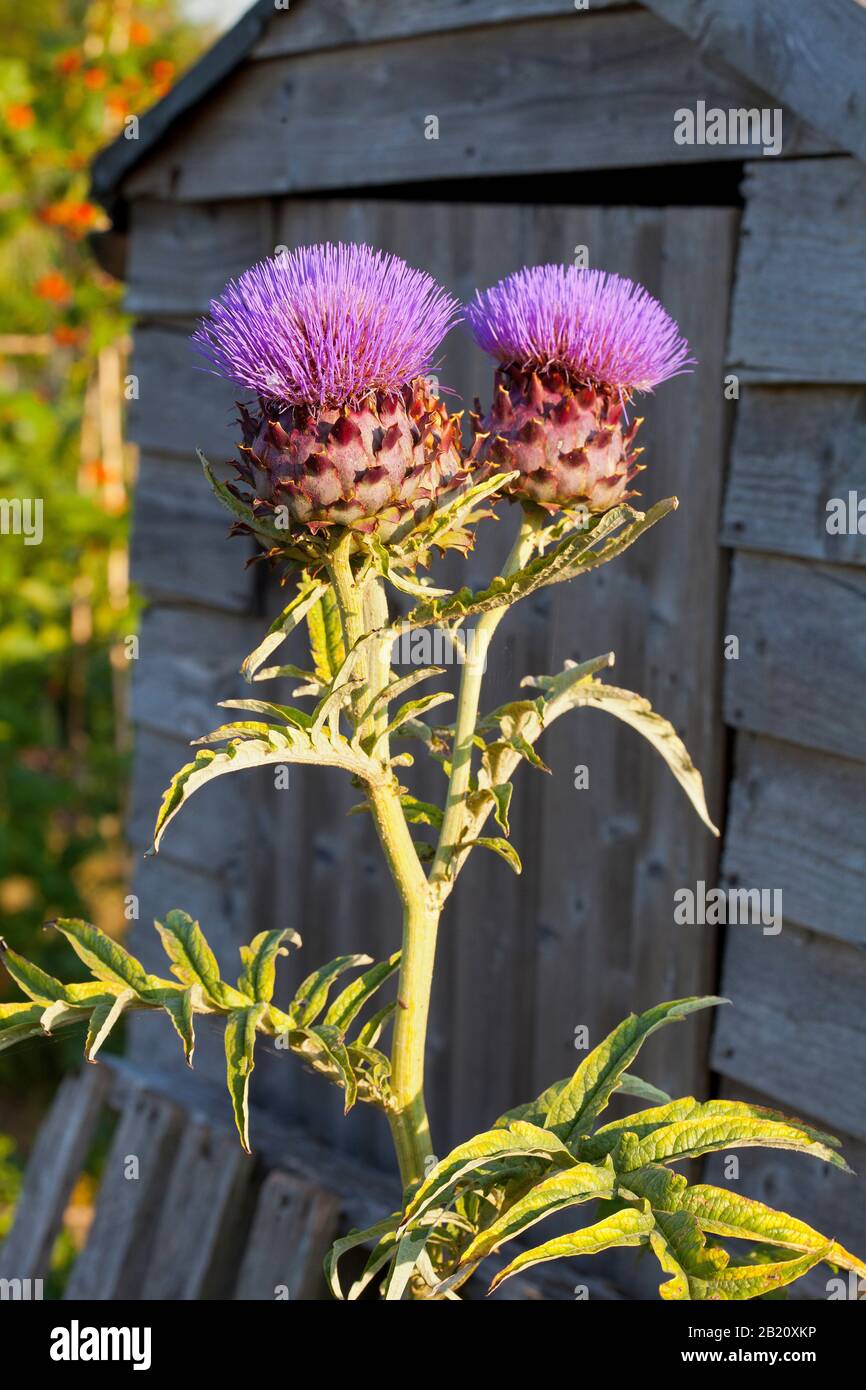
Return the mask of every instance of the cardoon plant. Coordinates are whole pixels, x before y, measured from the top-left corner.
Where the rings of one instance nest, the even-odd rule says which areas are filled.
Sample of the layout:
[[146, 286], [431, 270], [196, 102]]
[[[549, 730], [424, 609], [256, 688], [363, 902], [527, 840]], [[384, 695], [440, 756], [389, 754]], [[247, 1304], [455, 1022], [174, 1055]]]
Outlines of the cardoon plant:
[[[170, 782], [157, 816], [154, 847], [191, 794], [213, 778], [248, 767], [291, 762], [338, 767], [351, 776], [374, 823], [404, 911], [403, 944], [378, 965], [362, 954], [343, 957], [310, 972], [284, 1010], [273, 1002], [277, 960], [298, 937], [286, 930], [265, 931], [244, 947], [237, 985], [225, 982], [200, 926], [177, 908], [156, 923], [175, 979], [151, 976], [123, 948], [80, 920], [56, 923], [95, 978], [67, 986], [7, 949], [5, 964], [30, 1001], [0, 1005], [0, 1045], [86, 1020], [89, 1061], [127, 1008], [167, 1011], [191, 1063], [197, 1012], [224, 1017], [228, 1085], [242, 1144], [248, 1148], [248, 1092], [257, 1036], [273, 1036], [344, 1090], [346, 1110], [359, 1100], [379, 1106], [390, 1124], [404, 1194], [399, 1211], [336, 1242], [326, 1266], [333, 1293], [342, 1298], [337, 1261], [350, 1247], [368, 1246], [369, 1258], [349, 1297], [378, 1279], [388, 1300], [453, 1298], [486, 1258], [517, 1242], [492, 1286], [540, 1262], [622, 1246], [649, 1246], [661, 1264], [665, 1299], [749, 1299], [782, 1288], [823, 1260], [866, 1276], [866, 1265], [801, 1221], [723, 1189], [689, 1182], [668, 1164], [739, 1146], [784, 1147], [844, 1168], [835, 1139], [776, 1112], [734, 1101], [674, 1100], [630, 1071], [641, 1045], [656, 1029], [723, 1001], [712, 997], [675, 1000], [627, 1018], [567, 1076], [436, 1161], [424, 1101], [425, 1038], [439, 918], [473, 850], [490, 849], [520, 873], [508, 823], [513, 777], [522, 764], [544, 767], [535, 746], [554, 719], [585, 706], [603, 709], [644, 735], [659, 752], [711, 832], [700, 774], [672, 726], [641, 697], [603, 681], [612, 653], [523, 680], [524, 693], [498, 709], [480, 713], [482, 679], [494, 631], [511, 606], [544, 586], [576, 578], [615, 558], [677, 504], [669, 498], [642, 514], [627, 503], [638, 468], [629, 401], [691, 365], [687, 344], [664, 309], [641, 288], [614, 275], [549, 266], [521, 271], [478, 296], [465, 312], [477, 342], [497, 360], [493, 404], [474, 416], [474, 441], [464, 456], [459, 427], [426, 380], [457, 305], [431, 278], [362, 246], [319, 246], [257, 265], [226, 288], [195, 335], [195, 345], [217, 371], [256, 395], [254, 407], [241, 406], [239, 483], [219, 483], [204, 459], [206, 474], [240, 528], [255, 534], [294, 592], [242, 669], [250, 683], [289, 677], [308, 708], [255, 698], [222, 702], [232, 713]], [[470, 548], [477, 523], [505, 496], [519, 502], [517, 534], [503, 569], [480, 591], [434, 588], [425, 573], [435, 550]], [[402, 631], [442, 628], [463, 659], [454, 723], [430, 724], [422, 716], [452, 697], [441, 690], [403, 700], [414, 686], [445, 674], [441, 666], [392, 675], [392, 646]], [[448, 781], [442, 805], [420, 801], [401, 780], [414, 762], [406, 741], [438, 760]], [[594, 1221], [533, 1246], [525, 1234], [546, 1216], [596, 1202]], [[309, 629], [311, 668], [267, 664], [301, 622]], [[649, 1108], [599, 1124], [615, 1092], [638, 1099]], [[359, 1024], [358, 1015], [395, 974], [397, 995]], [[392, 587], [414, 599], [406, 619], [392, 621], [387, 594]], [[340, 976], [361, 970], [351, 983], [334, 993]], [[738, 1259], [727, 1245], [753, 1247]]]

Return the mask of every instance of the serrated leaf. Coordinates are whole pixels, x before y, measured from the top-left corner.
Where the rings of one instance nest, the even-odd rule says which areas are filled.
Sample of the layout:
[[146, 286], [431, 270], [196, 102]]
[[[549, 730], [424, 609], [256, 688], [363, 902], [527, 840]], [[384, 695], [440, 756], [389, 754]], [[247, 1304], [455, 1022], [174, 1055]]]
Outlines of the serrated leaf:
[[238, 981], [238, 989], [258, 1002], [271, 1002], [275, 987], [277, 957], [289, 955], [283, 943], [287, 938], [297, 936], [286, 929], [261, 932], [249, 944], [239, 947], [244, 969]]
[[369, 783], [382, 785], [390, 774], [351, 746], [346, 739], [330, 737], [322, 730], [316, 738], [309, 732], [274, 726], [267, 740], [246, 739], [241, 741], [231, 741], [221, 752], [202, 748], [192, 762], [185, 765], [175, 774], [163, 796], [155, 827], [153, 850], [157, 851], [167, 827], [192, 794], [218, 776], [264, 765], [295, 763], [339, 767]]
[[168, 989], [161, 991], [159, 1001], [167, 1014], [183, 1045], [185, 1059], [188, 1066], [192, 1067], [195, 1048], [194, 1019], [193, 1003], [196, 986], [191, 986], [185, 989]]
[[220, 1008], [242, 1008], [250, 1001], [221, 980], [218, 963], [199, 924], [184, 911], [176, 909], [167, 913], [164, 921], [156, 920], [154, 924], [167, 954], [172, 963], [172, 972], [184, 985], [197, 985], [205, 998]]
[[[804, 1223], [789, 1215], [771, 1208], [762, 1203], [711, 1185], [699, 1184], [685, 1188], [680, 1199], [680, 1208], [690, 1213], [704, 1230], [716, 1236], [742, 1239], [807, 1253], [825, 1250], [828, 1246], [827, 1238]], [[866, 1277], [866, 1264], [835, 1242], [829, 1242], [830, 1253], [824, 1256], [829, 1262]]]
[[324, 1019], [324, 1025], [336, 1028], [340, 1033], [344, 1033], [368, 1000], [398, 969], [401, 956], [399, 950], [387, 960], [377, 964], [370, 970], [366, 972], [340, 993], [327, 1010]]
[[[591, 1137], [581, 1140], [580, 1156], [593, 1162], [614, 1151], [622, 1135], [627, 1132], [637, 1139], [642, 1140], [661, 1128], [675, 1123], [694, 1122], [743, 1116], [788, 1123], [788, 1117], [779, 1111], [735, 1101], [716, 1099], [701, 1103], [693, 1097], [686, 1096], [643, 1111], [635, 1112], [601, 1127]], [[838, 1141], [820, 1131], [801, 1125], [802, 1130], [812, 1138], [831, 1147], [838, 1147]]]
[[67, 939], [75, 952], [98, 980], [130, 989], [140, 997], [151, 986], [151, 979], [137, 960], [121, 946], [96, 928], [80, 919], [62, 918], [52, 923]]
[[362, 1245], [368, 1245], [374, 1242], [378, 1243], [382, 1238], [396, 1231], [400, 1218], [398, 1213], [364, 1230], [354, 1229], [331, 1245], [324, 1262], [324, 1271], [327, 1282], [335, 1298], [342, 1301], [343, 1295], [338, 1276], [338, 1264], [343, 1255]]
[[8, 973], [30, 999], [44, 1005], [68, 998], [66, 986], [36, 965], [30, 962], [12, 949], [0, 937], [0, 957]]
[[596, 1117], [605, 1108], [621, 1077], [634, 1059], [646, 1039], [659, 1028], [669, 1023], [681, 1020], [691, 1013], [726, 1001], [714, 996], [668, 1001], [638, 1015], [632, 1014], [614, 1029], [603, 1042], [586, 1057], [577, 1069], [569, 1086], [563, 1089], [555, 1099], [544, 1123], [549, 1127], [568, 1126], [568, 1134], [587, 1133]]
[[646, 1243], [655, 1225], [651, 1212], [634, 1208], [626, 1208], [607, 1217], [587, 1228], [554, 1239], [522, 1253], [496, 1275], [490, 1286], [490, 1292], [515, 1274], [543, 1262], [557, 1259], [591, 1255], [612, 1247], [632, 1246]]
[[568, 1169], [555, 1171], [538, 1182], [522, 1197], [516, 1201], [496, 1220], [474, 1238], [461, 1257], [461, 1264], [478, 1261], [508, 1241], [516, 1238], [539, 1221], [561, 1210], [594, 1199], [609, 1199], [614, 1196], [616, 1181], [613, 1165], [608, 1162], [605, 1166], [579, 1163]]
[[344, 1114], [348, 1112], [356, 1103], [358, 1090], [357, 1078], [347, 1049], [338, 1030], [324, 1025], [313, 1025], [306, 1030], [310, 1036], [314, 1037], [329, 1063], [335, 1072], [344, 1091]]
[[245, 659], [240, 671], [248, 681], [254, 680], [257, 672], [270, 655], [288, 636], [326, 592], [328, 586], [324, 582], [310, 580], [305, 577], [299, 585], [297, 593], [270, 626], [263, 640]]
[[[706, 1288], [699, 1293], [702, 1299], [718, 1301], [738, 1301], [758, 1298], [788, 1285], [807, 1273], [823, 1260], [831, 1259], [829, 1243], [823, 1250], [802, 1255], [798, 1258], [761, 1265], [730, 1265], [706, 1282]], [[664, 1298], [666, 1285], [661, 1287], [660, 1292]]]
[[372, 1047], [376, 1044], [384, 1026], [394, 1013], [396, 1009], [396, 1001], [392, 1001], [374, 1014], [360, 1029], [357, 1036], [357, 1044], [366, 1047]]
[[486, 590], [475, 593], [464, 587], [447, 600], [432, 600], [413, 609], [405, 621], [410, 626], [419, 627], [464, 620], [471, 616], [509, 605], [552, 583], [567, 580], [596, 568], [624, 551], [646, 530], [676, 507], [676, 499], [667, 499], [656, 504], [645, 515], [623, 503], [594, 520], [589, 527], [566, 538], [546, 554], [537, 557], [524, 567], [505, 577], [497, 576]]
[[659, 753], [682, 788], [703, 822], [718, 837], [719, 831], [710, 817], [706, 802], [702, 778], [672, 724], [656, 712], [645, 698], [632, 692], [608, 685], [596, 680], [571, 685], [568, 695], [559, 697], [570, 708], [596, 708], [614, 716], [641, 734]]
[[359, 718], [359, 723], [364, 724], [382, 708], [397, 699], [417, 684], [434, 676], [445, 674], [446, 668], [441, 666], [429, 666], [414, 671], [403, 677], [391, 681], [387, 687], [376, 694], [363, 711]]
[[90, 1016], [84, 1052], [87, 1062], [94, 1062], [97, 1054], [125, 1009], [137, 996], [132, 989], [124, 989], [109, 1002], [100, 1003], [95, 1006]]
[[669, 1162], [736, 1147], [765, 1147], [787, 1149], [808, 1154], [848, 1171], [848, 1166], [838, 1152], [814, 1137], [813, 1132], [793, 1121], [786, 1123], [757, 1117], [749, 1113], [749, 1106], [727, 1101], [728, 1111], [720, 1115], [712, 1113], [703, 1119], [695, 1113], [687, 1119], [657, 1128], [643, 1139], [624, 1133], [613, 1159], [619, 1172], [624, 1174], [648, 1164]]
[[406, 1208], [402, 1224], [407, 1225], [415, 1221], [434, 1200], [441, 1201], [448, 1192], [469, 1173], [479, 1167], [502, 1159], [535, 1156], [547, 1157], [571, 1166], [574, 1161], [563, 1143], [551, 1132], [521, 1121], [515, 1121], [506, 1129], [493, 1129], [478, 1135], [458, 1146], [434, 1167], [419, 1188]]
[[346, 659], [341, 620], [334, 590], [329, 586], [325, 586], [318, 600], [307, 612], [307, 621], [315, 673], [324, 684], [331, 684]]
[[[251, 698], [249, 699], [228, 699], [217, 702], [221, 708], [237, 709], [265, 715], [283, 721], [286, 725], [302, 731], [311, 727], [313, 721], [311, 715], [304, 711], [291, 706]], [[272, 727], [267, 724], [258, 724], [250, 723], [250, 729], [268, 730]]]
[[225, 1046], [227, 1070], [227, 1083], [241, 1144], [245, 1152], [250, 1153], [249, 1138], [248, 1094], [250, 1076], [254, 1067], [254, 1053], [257, 1027], [267, 1007], [263, 1002], [234, 1010], [226, 1017]]
[[477, 837], [477, 838], [461, 842], [459, 847], [461, 851], [475, 846], [479, 846], [492, 851], [499, 855], [518, 876], [522, 871], [522, 864], [519, 854], [510, 842], [500, 837]]
[[372, 964], [372, 958], [365, 954], [353, 954], [339, 957], [308, 975], [299, 987], [289, 1007], [289, 1014], [293, 1021], [293, 1025], [300, 1028], [307, 1028], [314, 1022], [325, 1005], [331, 987], [335, 980], [346, 971], [358, 967]]
[[670, 1103], [671, 1098], [666, 1092], [631, 1073], [625, 1073], [620, 1076], [617, 1087], [619, 1093], [661, 1105]]
[[436, 692], [429, 695], [404, 703], [376, 739], [372, 751], [373, 757], [388, 737], [397, 731], [408, 721], [417, 721], [423, 713], [454, 698], [451, 692]]

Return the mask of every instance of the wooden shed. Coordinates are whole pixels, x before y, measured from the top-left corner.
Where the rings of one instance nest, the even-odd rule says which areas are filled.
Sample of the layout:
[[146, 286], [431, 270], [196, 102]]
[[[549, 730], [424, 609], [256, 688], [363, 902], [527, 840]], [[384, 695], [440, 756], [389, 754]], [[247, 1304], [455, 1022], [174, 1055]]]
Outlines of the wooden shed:
[[[234, 451], [233, 389], [198, 370], [187, 336], [225, 281], [274, 249], [327, 238], [364, 240], [401, 254], [464, 297], [524, 264], [578, 257], [641, 280], [680, 322], [701, 365], [647, 400], [645, 499], [678, 493], [682, 508], [616, 565], [526, 602], [509, 618], [488, 696], [492, 705], [513, 695], [519, 676], [615, 649], [618, 683], [646, 693], [675, 723], [705, 776], [711, 810], [724, 829], [720, 852], [650, 748], [592, 713], [559, 722], [545, 746], [552, 780], [527, 770], [515, 794], [514, 835], [528, 868], [517, 882], [495, 856], [469, 867], [445, 919], [430, 1049], [430, 1104], [440, 1152], [575, 1065], [575, 1029], [586, 1024], [593, 1042], [630, 1009], [718, 987], [734, 1001], [715, 1021], [667, 1030], [648, 1047], [643, 1073], [671, 1092], [760, 1098], [839, 1133], [854, 1169], [866, 1172], [866, 702], [866, 449], [866, 116], [862, 89], [866, 12], [856, 0], [645, 0], [439, 0], [294, 0], [289, 8], [263, 0], [141, 122], [137, 139], [120, 139], [96, 161], [93, 186], [115, 221], [105, 249], [123, 272], [135, 325], [133, 436], [141, 450], [133, 530], [133, 579], [147, 598], [134, 681], [136, 748], [129, 835], [134, 848], [147, 846], [160, 794], [192, 738], [211, 727], [216, 701], [242, 691], [238, 668], [280, 598], [261, 566], [244, 569], [245, 541], [226, 539], [226, 519], [204, 485], [194, 449], [221, 463]], [[228, 968], [239, 943], [266, 926], [291, 925], [303, 934], [308, 967], [349, 947], [382, 954], [398, 942], [398, 909], [366, 818], [345, 816], [353, 795], [335, 774], [293, 769], [288, 792], [264, 771], [221, 781], [182, 815], [158, 857], [141, 863], [133, 887], [141, 905], [131, 947], [154, 965], [152, 918], [177, 905], [200, 917]], [[377, 1114], [340, 1115], [337, 1093], [274, 1055], [255, 1071], [253, 1107], [297, 1147], [282, 1155], [335, 1194], [344, 1221], [376, 1217], [374, 1194], [388, 1194], [389, 1137]], [[866, 1246], [865, 1184], [805, 1159], [757, 1151], [741, 1157], [740, 1190], [787, 1208], [861, 1252]], [[210, 1117], [224, 1066], [218, 1039], [202, 1047], [195, 1086], [181, 1091], [176, 1041], [146, 1019], [132, 1039], [129, 1067], [158, 1093]], [[782, 891], [784, 927], [681, 925], [674, 919], [677, 890], [718, 885]], [[467, 400], [490, 394], [491, 368], [458, 327], [448, 339], [440, 380]], [[655, 1278], [630, 1258], [604, 1258], [602, 1295], [654, 1295]], [[487, 527], [468, 563], [469, 583], [485, 578], [507, 547], [509, 520]], [[835, 499], [844, 499], [846, 525], [827, 524]], [[575, 789], [576, 766], [589, 767], [589, 789]]]

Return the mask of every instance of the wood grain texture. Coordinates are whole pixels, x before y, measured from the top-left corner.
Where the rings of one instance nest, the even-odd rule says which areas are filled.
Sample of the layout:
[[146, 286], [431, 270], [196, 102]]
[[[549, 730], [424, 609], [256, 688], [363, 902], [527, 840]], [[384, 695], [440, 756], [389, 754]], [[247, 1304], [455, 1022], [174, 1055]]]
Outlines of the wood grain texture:
[[[791, 1214], [837, 1240], [850, 1251], [862, 1258], [866, 1245], [866, 1145], [837, 1130], [835, 1134], [842, 1142], [842, 1153], [855, 1172], [845, 1173], [834, 1167], [800, 1155], [779, 1150], [752, 1149], [736, 1150], [740, 1175], [734, 1180], [724, 1172], [731, 1155], [721, 1154], [710, 1155], [705, 1159], [701, 1180], [730, 1188], [740, 1194]], [[797, 1283], [790, 1292], [793, 1299], [824, 1299], [828, 1297], [828, 1281], [834, 1277], [823, 1264]], [[738, 1082], [724, 1080], [717, 1092], [722, 1098], [739, 1100], [772, 1108], [786, 1108], [788, 1101], [753, 1091]], [[799, 1111], [800, 1117], [820, 1127], [811, 1113]]]
[[866, 944], [863, 902], [866, 889], [866, 829], [862, 812], [866, 799], [866, 770], [861, 763], [817, 753], [771, 739], [743, 734], [737, 740], [737, 768], [731, 791], [723, 864], [726, 885], [782, 890], [784, 919], [861, 947]]
[[[464, 30], [458, 39], [439, 34], [242, 64], [219, 90], [219, 98], [203, 102], [141, 161], [124, 183], [124, 195], [186, 200], [254, 197], [338, 187], [373, 186], [406, 181], [694, 162], [709, 156], [739, 160], [754, 153], [754, 145], [688, 145], [675, 142], [675, 111], [703, 99], [711, 108], [766, 105], [765, 95], [729, 71], [706, 66], [686, 36], [642, 9], [535, 19], [519, 25]], [[794, 125], [787, 153], [825, 150], [827, 142]], [[438, 138], [426, 138], [429, 116], [439, 119]]]
[[734, 560], [725, 632], [738, 638], [739, 657], [725, 661], [725, 719], [734, 727], [768, 735], [807, 747], [866, 762], [866, 706], [862, 697], [866, 678], [866, 643], [863, 638], [866, 615], [866, 574], [862, 569], [741, 553]]
[[220, 293], [225, 283], [274, 250], [273, 206], [267, 198], [219, 204], [194, 205], [144, 199], [133, 202], [130, 213], [130, 253], [127, 265], [125, 307], [132, 314], [180, 316], [203, 312], [211, 298]]
[[[132, 577], [140, 592], [149, 599], [182, 600], [240, 614], [250, 610], [254, 602], [256, 574], [254, 568], [245, 568], [245, 560], [252, 551], [252, 542], [237, 537], [230, 547], [227, 542], [232, 517], [214, 496], [196, 459], [174, 459], [145, 455], [140, 459], [134, 501], [130, 564]], [[225, 476], [230, 470], [218, 470]]]
[[186, 1124], [170, 1174], [165, 1175], [161, 1208], [155, 1229], [150, 1260], [140, 1296], [143, 1300], [180, 1301], [230, 1297], [234, 1271], [244, 1249], [254, 1198], [253, 1187], [254, 1163], [242, 1150], [234, 1133], [214, 1133], [208, 1124], [194, 1116]]
[[671, 0], [643, 0], [649, 9], [685, 31], [705, 55], [721, 59], [752, 79], [851, 152], [866, 160], [866, 105], [863, 92], [863, 68], [866, 51], [866, 11], [850, 0], [821, 0], [821, 4], [793, 4], [785, 0]]
[[827, 528], [829, 502], [836, 498], [848, 503], [850, 491], [866, 500], [866, 392], [861, 388], [822, 386], [775, 387], [745, 386], [739, 401], [721, 535], [723, 545], [779, 553], [842, 564], [866, 565], [866, 535], [853, 528], [842, 534], [830, 534]]
[[750, 163], [745, 184], [746, 205], [728, 352], [731, 367], [749, 381], [827, 382], [834, 385], [866, 382], [866, 337], [862, 330], [863, 285], [866, 280], [866, 170], [856, 159], [836, 158], [812, 161]]
[[866, 957], [852, 946], [786, 924], [780, 935], [769, 938], [750, 925], [728, 928], [721, 990], [734, 1004], [719, 1011], [713, 1042], [712, 1064], [721, 1074], [762, 1091], [795, 1112], [809, 1112], [829, 1127], [866, 1140], [866, 1034], [863, 1027], [862, 999], [866, 983]]
[[97, 1063], [84, 1068], [81, 1074], [70, 1074], [63, 1079], [39, 1131], [29, 1158], [13, 1224], [0, 1248], [0, 1279], [43, 1279], [48, 1275], [52, 1253], [69, 1197], [83, 1170], [107, 1093], [111, 1073]]
[[[196, 449], [200, 449], [216, 467], [235, 456], [238, 435], [236, 401], [251, 396], [203, 369], [201, 362], [190, 346], [189, 336], [196, 324], [192, 318], [163, 323], [150, 321], [139, 325], [134, 336], [132, 367], [139, 383], [139, 398], [130, 404], [129, 431], [131, 440], [150, 453], [169, 456], [173, 460], [188, 460], [191, 467], [198, 468]], [[241, 566], [249, 552], [245, 540], [238, 539], [233, 549]], [[207, 485], [202, 477], [201, 486], [207, 493]]]
[[340, 1205], [339, 1197], [324, 1188], [306, 1183], [281, 1171], [273, 1171], [263, 1184], [233, 1296], [239, 1301], [274, 1300], [283, 1288], [292, 1302], [328, 1298], [322, 1267], [325, 1256], [337, 1234]]
[[[163, 1202], [165, 1177], [176, 1152], [182, 1127], [181, 1113], [173, 1103], [154, 1094], [133, 1089], [127, 1097], [106, 1161], [96, 1202], [96, 1210], [86, 1244], [75, 1263], [64, 1293], [65, 1299], [94, 1301], [138, 1298], [153, 1245], [156, 1224]], [[132, 1161], [137, 1160], [137, 1176], [131, 1176], [135, 1171]]]
[[[250, 54], [255, 58], [286, 56], [326, 48], [339, 47], [484, 25], [537, 19], [548, 16], [566, 15], [578, 19], [586, 17], [586, 12], [579, 11], [574, 0], [438, 0], [434, 6], [423, 0], [378, 0], [374, 7], [365, 0], [296, 0], [289, 13], [276, 15]], [[591, 0], [590, 9], [594, 11], [624, 8], [634, 0]]]

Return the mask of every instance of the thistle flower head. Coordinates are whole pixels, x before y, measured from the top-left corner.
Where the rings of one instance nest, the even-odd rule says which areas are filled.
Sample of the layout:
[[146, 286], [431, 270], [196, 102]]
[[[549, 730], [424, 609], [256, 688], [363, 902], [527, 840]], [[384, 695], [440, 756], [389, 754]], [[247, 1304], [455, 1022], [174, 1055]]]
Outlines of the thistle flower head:
[[375, 251], [366, 245], [328, 243], [304, 247], [261, 261], [227, 285], [193, 335], [194, 348], [210, 362], [216, 373], [272, 402], [330, 408], [356, 403], [372, 391], [395, 392], [428, 370], [443, 336], [458, 319], [458, 304], [431, 276], [408, 266], [400, 257]]
[[607, 387], [629, 396], [633, 391], [648, 391], [661, 382], [688, 369], [695, 360], [688, 356], [688, 344], [668, 312], [643, 287], [624, 277], [602, 271], [552, 264], [519, 270], [477, 296], [466, 308], [466, 315], [477, 344], [503, 364], [528, 369], [564, 368], [575, 380]]

